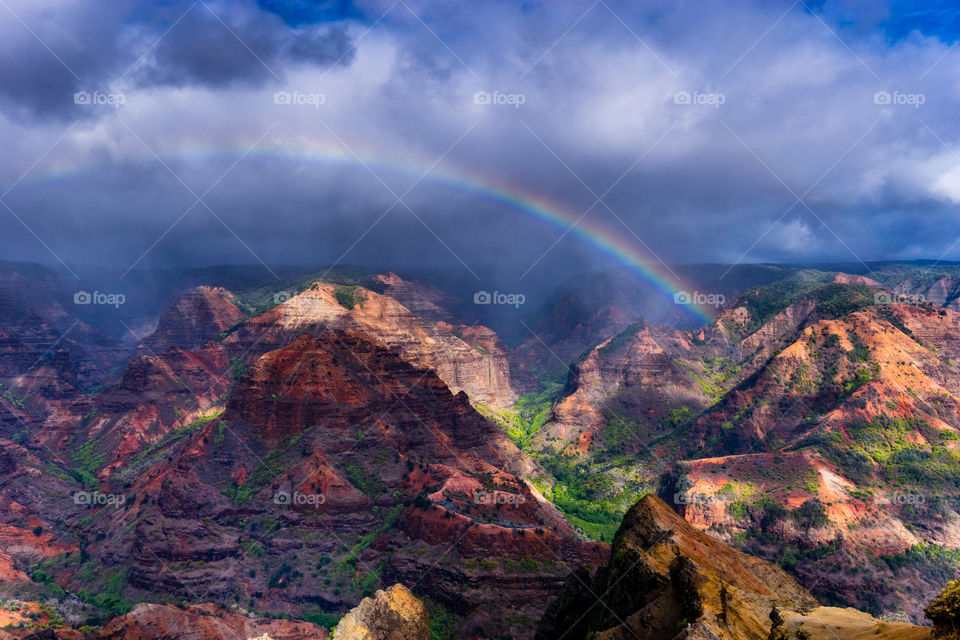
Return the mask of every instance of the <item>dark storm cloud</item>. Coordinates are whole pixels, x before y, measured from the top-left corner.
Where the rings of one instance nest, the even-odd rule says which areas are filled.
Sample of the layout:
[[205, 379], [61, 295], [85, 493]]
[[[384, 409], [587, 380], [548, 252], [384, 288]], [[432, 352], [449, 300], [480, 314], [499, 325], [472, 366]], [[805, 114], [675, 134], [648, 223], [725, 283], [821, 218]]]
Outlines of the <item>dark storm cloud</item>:
[[23, 118], [37, 113], [42, 116], [67, 113], [73, 110], [73, 95], [92, 80], [105, 77], [116, 68], [118, 61], [128, 55], [118, 46], [117, 35], [123, 27], [125, 2], [107, 3], [72, 4], [39, 12], [30, 11], [30, 5], [13, 2], [0, 10], [0, 96], [3, 101], [5, 113]]
[[349, 64], [352, 57], [351, 43], [341, 26], [314, 23], [291, 26], [280, 15], [284, 3], [276, 3], [267, 10], [259, 10], [252, 1], [235, 3], [178, 1], [144, 5], [130, 0], [118, 0], [108, 3], [52, 3], [48, 6], [11, 2], [5, 16], [0, 9], [0, 94], [5, 104], [5, 113], [18, 117], [53, 116], [69, 119], [91, 115], [75, 109], [74, 95], [78, 92], [116, 92], [133, 83], [142, 88], [159, 85], [185, 86], [200, 85], [223, 87], [238, 83], [253, 84], [280, 81], [290, 65], [314, 65]]
[[178, 86], [198, 84], [216, 87], [240, 83], [260, 83], [281, 80], [289, 65], [306, 64], [324, 66], [336, 63], [349, 64], [351, 57], [351, 44], [343, 28], [317, 25], [288, 26], [280, 17], [272, 13], [248, 11], [226, 11], [223, 16], [203, 6], [188, 12], [155, 47], [150, 62], [138, 75], [140, 81], [148, 86], [162, 84]]
[[[13, 65], [0, 60], [0, 72], [18, 80], [4, 88], [9, 114], [40, 113], [37, 119], [0, 122], [0, 135], [12, 145], [0, 162], [9, 185], [51, 145], [55, 147], [5, 199], [64, 261], [157, 264], [187, 262], [323, 262], [443, 264], [468, 278], [490, 261], [518, 276], [535, 265], [531, 277], [610, 264], [611, 259], [581, 234], [514, 206], [495, 190], [533, 194], [588, 228], [603, 228], [652, 261], [863, 260], [892, 257], [957, 257], [954, 217], [960, 204], [960, 89], [956, 82], [960, 53], [945, 33], [926, 30], [921, 20], [905, 35], [890, 37], [890, 21], [910, 22], [895, 5], [865, 0], [799, 5], [752, 2], [529, 2], [438, 3], [414, 1], [208, 3], [183, 14], [188, 4], [114, 5], [101, 16], [77, 1], [51, 0], [49, 5], [24, 5], [22, 17], [83, 72], [84, 85], [47, 69], [34, 75], [18, 73], [55, 59], [13, 18], [0, 20]], [[78, 125], [57, 143], [64, 125], [41, 106], [56, 103], [54, 94], [88, 86], [123, 92], [125, 103], [118, 109], [58, 108]], [[9, 256], [51, 260], [50, 252], [12, 217], [0, 218]], [[84, 169], [66, 180], [32, 180], [65, 167]], [[79, 44], [102, 39], [102, 49]]]

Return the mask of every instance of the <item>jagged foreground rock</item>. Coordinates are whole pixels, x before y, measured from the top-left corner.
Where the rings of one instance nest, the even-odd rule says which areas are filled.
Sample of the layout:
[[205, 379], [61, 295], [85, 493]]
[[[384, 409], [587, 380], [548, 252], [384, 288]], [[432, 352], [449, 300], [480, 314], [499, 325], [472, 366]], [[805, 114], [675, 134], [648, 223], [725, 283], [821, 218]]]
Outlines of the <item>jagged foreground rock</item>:
[[366, 598], [340, 621], [333, 634], [334, 640], [430, 640], [429, 615], [423, 603], [418, 599], [403, 585], [398, 583], [385, 590], [378, 590], [373, 598]]
[[854, 639], [859, 638], [908, 640], [930, 638], [933, 629], [901, 623], [886, 623], [858, 610], [823, 607], [789, 575], [769, 562], [740, 552], [695, 529], [658, 497], [647, 495], [629, 511], [615, 537], [610, 563], [592, 576], [583, 571], [571, 577], [566, 592], [548, 608], [536, 636], [537, 640], [669, 640], [673, 639], [722, 640]]

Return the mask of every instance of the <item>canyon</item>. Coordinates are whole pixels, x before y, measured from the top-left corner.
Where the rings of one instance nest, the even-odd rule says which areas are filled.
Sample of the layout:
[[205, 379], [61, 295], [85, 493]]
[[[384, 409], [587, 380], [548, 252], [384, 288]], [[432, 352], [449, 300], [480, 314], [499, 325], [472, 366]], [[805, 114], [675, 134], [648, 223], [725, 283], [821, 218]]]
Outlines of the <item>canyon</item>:
[[[739, 637], [766, 637], [774, 626], [788, 636], [829, 624], [882, 630], [881, 637], [926, 637], [924, 609], [960, 567], [959, 330], [951, 273], [937, 279], [899, 265], [874, 274], [784, 269], [744, 269], [722, 293], [729, 300], [706, 325], [670, 322], [678, 313], [598, 287], [596, 278], [569, 283], [528, 318], [532, 335], [507, 344], [494, 329], [463, 319], [452, 293], [390, 272], [292, 277], [281, 290], [237, 277], [212, 278], [199, 286], [187, 276], [172, 300], [136, 309], [137, 319], [106, 322], [73, 311], [51, 272], [4, 264], [0, 302], [8, 305], [0, 330], [0, 599], [9, 613], [6, 633], [22, 638], [42, 627], [61, 638], [175, 637], [181, 623], [196, 637], [325, 637], [359, 603], [400, 584], [422, 602], [437, 638], [548, 637], [566, 623], [549, 602], [586, 600], [570, 580], [597, 588], [622, 568], [623, 554], [647, 557], [640, 577], [614, 598], [619, 623], [604, 614], [586, 616], [585, 632], [607, 637], [671, 637], [681, 619], [695, 633], [725, 637], [713, 599], [725, 588], [731, 603], [751, 603]], [[781, 622], [760, 610], [776, 600]], [[728, 563], [746, 566], [744, 575], [724, 574]]]

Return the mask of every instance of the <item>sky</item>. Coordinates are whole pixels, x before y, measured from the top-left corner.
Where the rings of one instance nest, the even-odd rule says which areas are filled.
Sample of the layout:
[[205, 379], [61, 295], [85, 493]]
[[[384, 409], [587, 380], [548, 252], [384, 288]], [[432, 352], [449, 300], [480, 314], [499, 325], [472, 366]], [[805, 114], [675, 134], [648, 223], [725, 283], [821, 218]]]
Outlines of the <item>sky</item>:
[[636, 1], [208, 0], [0, 0], [0, 259], [39, 261], [70, 272], [89, 265], [109, 266], [120, 274], [142, 267], [223, 264], [349, 264], [440, 267], [473, 279], [492, 265], [518, 279], [568, 274], [625, 263], [865, 261], [903, 259], [960, 259], [960, 73], [960, 9], [950, 2], [640, 0]]

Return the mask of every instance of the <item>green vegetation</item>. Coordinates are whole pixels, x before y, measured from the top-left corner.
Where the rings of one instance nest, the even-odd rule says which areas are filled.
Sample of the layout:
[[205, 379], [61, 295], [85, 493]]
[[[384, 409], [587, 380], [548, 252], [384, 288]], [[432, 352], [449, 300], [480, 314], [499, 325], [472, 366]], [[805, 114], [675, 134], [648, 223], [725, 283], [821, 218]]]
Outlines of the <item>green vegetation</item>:
[[283, 449], [272, 449], [263, 456], [249, 476], [244, 484], [232, 486], [224, 490], [224, 494], [232, 500], [235, 505], [239, 506], [251, 502], [256, 493], [284, 471], [284, 457], [298, 445], [305, 432], [297, 435], [289, 440]]
[[360, 465], [357, 461], [352, 460], [343, 465], [344, 473], [351, 484], [362, 492], [373, 501], [384, 493], [385, 488], [378, 476], [370, 473]]
[[45, 586], [48, 591], [58, 596], [64, 595], [64, 591], [55, 581], [49, 569], [52, 563], [48, 562], [41, 564], [35, 564], [30, 567], [30, 577], [33, 581]]
[[564, 514], [570, 523], [594, 540], [610, 541], [618, 528], [626, 510], [644, 495], [650, 492], [651, 487], [636, 477], [623, 481], [621, 475], [622, 469], [578, 460], [572, 456], [561, 453], [545, 452], [534, 456], [544, 469], [548, 471], [555, 480], [553, 487], [545, 493]]
[[615, 336], [605, 345], [599, 348], [598, 352], [601, 357], [606, 357], [609, 355], [617, 352], [624, 347], [641, 331], [646, 328], [646, 322], [642, 318], [630, 324], [627, 328]]
[[543, 428], [551, 418], [554, 404], [562, 392], [566, 380], [564, 371], [556, 371], [540, 377], [541, 391], [534, 393], [528, 393], [520, 396], [515, 404], [515, 411], [501, 411], [485, 405], [477, 404], [476, 408], [485, 417], [497, 424], [505, 433], [521, 450], [529, 451], [533, 439]]
[[670, 411], [665, 421], [665, 425], [670, 429], [675, 430], [684, 428], [696, 417], [696, 413], [690, 408], [686, 406], [681, 406]]
[[843, 387], [843, 394], [846, 398], [851, 395], [868, 383], [878, 378], [880, 373], [880, 368], [878, 363], [874, 362], [868, 367], [859, 367], [855, 372], [853, 378], [844, 382]]
[[798, 508], [790, 512], [790, 516], [797, 524], [801, 529], [808, 529], [822, 527], [828, 523], [825, 506], [818, 498], [813, 498], [806, 501]]
[[937, 630], [943, 632], [944, 637], [955, 636], [956, 631], [960, 626], [960, 580], [951, 580], [944, 588], [937, 598], [932, 601], [925, 610], [926, 615], [934, 624]]
[[268, 581], [268, 588], [286, 588], [291, 580], [295, 580], [302, 575], [288, 563], [284, 561], [279, 568], [272, 573]]
[[240, 356], [235, 356], [230, 359], [230, 370], [231, 378], [235, 381], [240, 380], [245, 372], [245, 367], [243, 360]]
[[877, 313], [888, 322], [906, 335], [912, 337], [913, 337], [912, 331], [906, 327], [899, 315], [892, 306], [886, 305], [880, 305], [876, 307]]
[[[231, 301], [249, 316], [255, 316], [267, 311], [287, 298], [300, 294], [316, 282], [325, 282], [348, 287], [362, 287], [382, 294], [387, 286], [376, 278], [377, 273], [361, 267], [339, 265], [335, 267], [311, 273], [302, 272], [292, 275], [282, 273], [279, 281], [275, 278], [264, 280], [252, 287], [249, 283], [249, 277], [242, 282], [234, 283], [225, 280], [224, 285], [239, 294]], [[232, 332], [236, 328], [231, 328], [226, 333]], [[277, 297], [278, 293], [285, 294]]]
[[841, 442], [830, 439], [820, 448], [825, 458], [844, 471], [844, 475], [859, 486], [871, 486], [874, 482], [874, 464], [871, 458], [858, 449], [849, 447]]
[[841, 542], [839, 537], [827, 545], [810, 546], [803, 542], [784, 538], [780, 525], [784, 520], [791, 520], [799, 529], [808, 530], [826, 525], [828, 521], [824, 504], [815, 498], [809, 499], [796, 510], [787, 510], [775, 499], [767, 495], [762, 495], [751, 502], [743, 499], [727, 504], [727, 512], [746, 530], [733, 535], [733, 544], [744, 551], [771, 561], [788, 570], [800, 565], [808, 565], [839, 550]]
[[960, 453], [941, 447], [934, 447], [931, 451], [919, 449], [903, 449], [890, 455], [885, 462], [882, 469], [883, 474], [893, 485], [915, 487], [924, 491], [947, 490], [955, 491], [960, 488]]
[[767, 495], [761, 495], [749, 502], [750, 497], [758, 495], [751, 487], [750, 491], [740, 492], [739, 499], [728, 503], [726, 507], [727, 512], [736, 522], [747, 523], [752, 531], [752, 536], [771, 531], [777, 523], [786, 518], [790, 518], [801, 529], [817, 528], [826, 525], [828, 521], [825, 505], [818, 498], [812, 498], [806, 501], [798, 508], [794, 510], [787, 510], [775, 499]]
[[914, 446], [912, 439], [917, 433], [922, 434], [927, 439], [937, 443], [939, 439], [937, 433], [923, 417], [895, 418], [882, 415], [878, 415], [870, 421], [848, 426], [847, 431], [854, 444], [873, 459], [879, 462], [884, 462], [894, 453], [906, 448], [910, 448]]
[[26, 395], [22, 395], [12, 388], [7, 389], [0, 383], [0, 389], [4, 389], [0, 395], [18, 408], [24, 411], [26, 402], [34, 393], [27, 393]]
[[791, 305], [805, 298], [813, 299], [816, 303], [816, 313], [822, 318], [837, 318], [873, 305], [875, 290], [864, 285], [852, 285], [811, 281], [785, 280], [758, 288], [741, 295], [736, 304], [747, 308], [750, 314], [750, 322], [743, 326], [739, 326], [730, 321], [725, 321], [726, 328], [736, 337], [741, 339], [757, 330], [771, 318]]
[[681, 360], [676, 361], [696, 382], [704, 396], [708, 399], [710, 404], [718, 402], [729, 390], [730, 382], [742, 369], [743, 365], [733, 366], [728, 357], [721, 357], [711, 358], [707, 357], [698, 363]]
[[212, 440], [212, 444], [216, 447], [220, 446], [224, 443], [225, 439], [226, 423], [220, 420], [217, 425], [217, 430]]
[[382, 584], [382, 567], [379, 566], [371, 571], [358, 571], [352, 582], [352, 587], [363, 597], [370, 597], [374, 596], [376, 591]]
[[[839, 466], [851, 480], [862, 486], [871, 486], [874, 481], [874, 470], [878, 471], [881, 479], [888, 485], [921, 489], [926, 493], [936, 490], [956, 491], [960, 486], [960, 454], [944, 446], [951, 439], [953, 434], [935, 429], [922, 417], [899, 418], [880, 415], [869, 421], [848, 426], [847, 431], [852, 443], [844, 444], [840, 434], [819, 434], [804, 441], [819, 446], [827, 458]], [[918, 434], [930, 444], [922, 446], [916, 439]]]
[[[879, 415], [868, 421], [847, 425], [846, 431], [850, 441], [846, 443], [842, 434], [821, 432], [809, 435], [799, 446], [815, 446], [851, 480], [861, 487], [871, 487], [878, 480], [895, 487], [913, 487], [928, 493], [932, 491], [954, 491], [960, 488], [960, 454], [944, 446], [953, 438], [953, 434], [933, 427], [922, 417], [894, 417]], [[930, 443], [924, 445], [918, 436]]]
[[960, 570], [960, 550], [954, 549], [948, 549], [939, 545], [920, 543], [899, 554], [882, 555], [881, 558], [895, 574], [905, 567], [913, 565], [922, 566], [926, 572], [943, 581], [954, 579]]
[[127, 568], [121, 568], [111, 575], [102, 586], [95, 592], [85, 589], [81, 589], [76, 593], [80, 599], [99, 608], [107, 611], [114, 616], [126, 614], [134, 604], [123, 597], [122, 593], [127, 584]]
[[871, 361], [871, 354], [869, 349], [858, 335], [854, 333], [852, 333], [847, 335], [853, 346], [853, 349], [847, 353], [848, 358], [853, 362], [861, 362], [865, 363]]
[[338, 562], [333, 569], [337, 572], [344, 572], [348, 567], [355, 572], [356, 567], [360, 554], [370, 546], [377, 538], [393, 528], [396, 524], [399, 518], [400, 513], [406, 505], [402, 503], [396, 505], [386, 517], [380, 527], [364, 536], [355, 544], [351, 548], [346, 557]]
[[75, 479], [86, 487], [93, 488], [99, 488], [100, 484], [95, 474], [101, 467], [105, 458], [105, 453], [96, 453], [100, 441], [94, 438], [74, 447], [70, 455], [71, 460], [74, 465], [70, 470]]
[[166, 448], [178, 440], [186, 436], [195, 433], [208, 423], [219, 417], [224, 410], [221, 408], [209, 414], [199, 416], [188, 424], [174, 429], [168, 433], [158, 442], [145, 448], [134, 456], [134, 461], [139, 461], [148, 458], [157, 452]]
[[362, 303], [364, 299], [362, 292], [355, 286], [339, 286], [334, 289], [333, 295], [339, 305], [351, 311], [357, 305]]
[[315, 605], [306, 609], [301, 618], [306, 621], [326, 629], [331, 633], [343, 616], [323, 612]]
[[458, 637], [457, 631], [458, 621], [456, 617], [441, 604], [434, 601], [431, 599], [427, 598], [423, 600], [429, 614], [429, 620], [430, 636], [431, 640], [456, 640]]
[[638, 431], [638, 426], [636, 422], [628, 419], [623, 414], [613, 414], [608, 416], [601, 430], [601, 437], [606, 448], [599, 456], [605, 458], [627, 451], [629, 445], [633, 444], [637, 441]]

